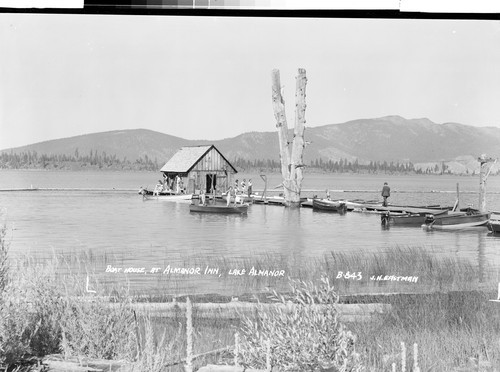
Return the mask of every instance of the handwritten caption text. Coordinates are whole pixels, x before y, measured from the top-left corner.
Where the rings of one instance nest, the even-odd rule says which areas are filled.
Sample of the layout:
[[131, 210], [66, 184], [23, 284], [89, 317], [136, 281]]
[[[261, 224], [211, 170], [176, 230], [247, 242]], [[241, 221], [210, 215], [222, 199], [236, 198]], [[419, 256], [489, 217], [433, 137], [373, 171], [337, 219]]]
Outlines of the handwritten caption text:
[[[115, 274], [123, 273], [124, 274], [146, 274], [175, 275], [173, 274], [182, 275], [212, 275], [221, 277], [224, 274], [220, 268], [207, 266], [203, 267], [176, 267], [169, 265], [165, 267], [154, 267], [150, 268], [142, 267], [115, 267], [111, 265], [107, 265], [105, 272]], [[256, 276], [279, 277], [285, 277], [285, 270], [272, 270], [255, 268], [253, 265], [250, 270], [244, 269], [230, 269], [224, 273], [230, 276]]]
[[[410, 276], [388, 275], [372, 275], [368, 277], [370, 281], [397, 281], [406, 282], [417, 283], [419, 276]], [[336, 279], [355, 280], [362, 280], [363, 276], [362, 272], [338, 271]]]

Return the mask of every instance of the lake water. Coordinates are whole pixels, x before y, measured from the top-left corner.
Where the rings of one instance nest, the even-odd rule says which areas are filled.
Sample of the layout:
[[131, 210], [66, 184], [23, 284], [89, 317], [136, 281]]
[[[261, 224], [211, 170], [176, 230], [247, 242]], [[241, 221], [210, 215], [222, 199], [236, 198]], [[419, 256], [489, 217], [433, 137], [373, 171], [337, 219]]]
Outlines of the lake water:
[[[11, 257], [26, 255], [42, 260], [64, 255], [68, 271], [90, 275], [92, 285], [106, 285], [126, 282], [131, 288], [146, 293], [160, 288], [179, 293], [203, 293], [224, 292], [227, 288], [227, 273], [213, 272], [205, 276], [206, 265], [215, 269], [218, 262], [253, 262], [260, 257], [261, 269], [281, 270], [279, 263], [285, 257], [294, 257], [287, 265], [300, 265], [302, 261], [334, 252], [359, 252], [382, 253], [392, 247], [418, 246], [438, 256], [463, 258], [475, 264], [500, 268], [500, 237], [489, 235], [486, 229], [459, 232], [427, 231], [417, 227], [381, 227], [379, 216], [360, 213], [335, 214], [315, 212], [311, 209], [291, 209], [275, 206], [251, 205], [246, 216], [201, 215], [189, 212], [189, 204], [154, 200], [144, 201], [137, 191], [140, 186], [153, 186], [159, 177], [158, 172], [70, 172], [1, 170], [0, 175], [0, 189], [21, 188], [81, 188], [104, 189], [95, 191], [16, 191], [0, 192], [0, 214], [7, 226]], [[387, 181], [392, 188], [391, 203], [417, 205], [434, 204], [453, 205], [456, 195], [456, 183], [460, 184], [460, 205], [478, 204], [479, 177], [437, 176], [306, 174], [303, 188], [310, 194], [324, 195], [324, 189], [330, 189], [332, 198], [359, 198], [367, 200], [379, 200], [382, 183]], [[500, 211], [500, 177], [489, 177], [487, 187], [488, 209]], [[164, 270], [169, 267], [200, 267], [203, 275], [164, 275]], [[252, 178], [255, 189], [264, 189], [264, 181], [256, 174], [238, 174], [239, 178]], [[280, 184], [280, 175], [268, 175], [268, 188]], [[146, 268], [147, 273], [122, 273], [125, 268]], [[105, 272], [110, 267], [123, 269], [120, 273]], [[158, 268], [162, 273], [151, 273], [151, 268]], [[226, 280], [220, 280], [218, 274], [222, 274]]]

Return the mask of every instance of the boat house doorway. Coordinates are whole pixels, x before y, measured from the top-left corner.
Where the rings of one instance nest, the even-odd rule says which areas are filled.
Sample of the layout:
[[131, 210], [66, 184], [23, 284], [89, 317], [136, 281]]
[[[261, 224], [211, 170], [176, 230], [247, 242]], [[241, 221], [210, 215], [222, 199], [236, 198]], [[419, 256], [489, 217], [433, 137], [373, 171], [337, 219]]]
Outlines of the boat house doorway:
[[208, 194], [212, 194], [216, 189], [217, 179], [217, 175], [215, 174], [206, 174], [206, 193]]

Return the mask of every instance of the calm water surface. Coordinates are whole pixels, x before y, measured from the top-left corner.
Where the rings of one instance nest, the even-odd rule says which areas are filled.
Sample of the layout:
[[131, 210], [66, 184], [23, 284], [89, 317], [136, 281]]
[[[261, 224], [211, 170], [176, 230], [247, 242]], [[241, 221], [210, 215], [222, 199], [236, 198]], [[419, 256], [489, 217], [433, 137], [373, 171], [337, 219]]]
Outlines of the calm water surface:
[[[461, 257], [475, 264], [500, 268], [500, 238], [488, 234], [485, 229], [463, 232], [424, 231], [420, 228], [394, 227], [382, 229], [379, 216], [359, 213], [348, 213], [344, 215], [316, 212], [311, 209], [288, 209], [276, 206], [251, 205], [247, 216], [202, 215], [189, 212], [189, 204], [153, 200], [143, 201], [136, 191], [140, 186], [153, 186], [158, 177], [158, 172], [76, 172], [12, 171], [0, 171], [0, 189], [13, 188], [113, 188], [130, 191], [24, 191], [0, 192], [0, 212], [7, 225], [11, 255], [16, 256], [26, 254], [43, 260], [64, 254], [72, 271], [84, 270], [102, 283], [126, 279], [131, 287], [147, 291], [153, 289], [168, 276], [131, 274], [127, 275], [106, 273], [106, 266], [128, 267], [164, 268], [168, 266], [201, 267], [219, 260], [248, 260], [261, 257], [270, 262], [264, 269], [280, 269], [270, 257], [294, 257], [295, 264], [300, 265], [301, 260], [320, 257], [331, 252], [368, 252], [376, 254], [393, 247], [419, 246], [443, 257]], [[333, 190], [332, 197], [345, 198], [380, 199], [379, 191], [384, 181], [388, 181], [393, 191], [390, 201], [395, 204], [433, 204], [452, 205], [455, 200], [456, 183], [460, 183], [462, 205], [478, 203], [478, 177], [361, 175], [306, 175], [304, 186], [311, 193], [323, 195], [326, 188]], [[187, 276], [175, 282], [177, 291], [221, 292], [216, 280], [206, 281], [204, 276]], [[487, 188], [489, 193], [487, 198], [489, 210], [500, 210], [500, 177], [489, 177]], [[263, 189], [264, 184], [258, 175], [242, 174], [239, 178], [253, 178], [254, 189]], [[279, 175], [269, 175], [268, 187], [274, 187], [280, 183]]]

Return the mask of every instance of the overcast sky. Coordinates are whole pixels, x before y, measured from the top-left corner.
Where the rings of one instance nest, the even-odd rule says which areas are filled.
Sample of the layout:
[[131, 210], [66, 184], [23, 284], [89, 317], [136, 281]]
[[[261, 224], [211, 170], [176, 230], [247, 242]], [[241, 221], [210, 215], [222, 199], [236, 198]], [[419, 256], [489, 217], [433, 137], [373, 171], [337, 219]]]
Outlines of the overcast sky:
[[409, 119], [426, 117], [437, 123], [454, 122], [477, 126], [500, 126], [500, 25], [499, 21], [281, 18], [245, 18], [101, 15], [0, 14], [0, 149], [82, 134], [123, 129], [145, 128], [189, 139], [221, 139], [252, 131], [275, 131], [275, 124], [271, 101], [271, 69], [279, 68], [285, 95], [289, 127], [293, 127], [295, 78], [299, 66], [307, 69], [306, 126], [317, 126], [364, 118], [399, 115]]

